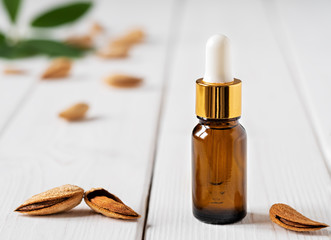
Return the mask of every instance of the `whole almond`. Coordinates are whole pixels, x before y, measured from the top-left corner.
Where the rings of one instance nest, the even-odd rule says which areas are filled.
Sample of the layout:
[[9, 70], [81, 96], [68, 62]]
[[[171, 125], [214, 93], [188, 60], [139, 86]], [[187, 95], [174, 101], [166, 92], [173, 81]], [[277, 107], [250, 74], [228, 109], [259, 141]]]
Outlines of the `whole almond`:
[[66, 39], [65, 42], [70, 45], [81, 48], [86, 49], [91, 48], [93, 45], [93, 40], [91, 36], [87, 35], [82, 35], [84, 36], [72, 36]]
[[293, 231], [303, 232], [306, 231], [313, 231], [318, 230], [322, 228], [328, 227], [328, 225], [327, 224], [314, 221], [304, 216], [291, 207], [285, 204], [278, 203], [273, 205], [272, 206], [269, 211], [270, 218], [272, 221], [280, 226]]
[[84, 200], [89, 207], [93, 210], [104, 215], [105, 216], [118, 219], [136, 219], [141, 216], [133, 210], [122, 202], [118, 197], [113, 194], [102, 188], [96, 188], [88, 191], [84, 194]]
[[145, 37], [145, 34], [143, 30], [139, 29], [135, 29], [128, 32], [128, 33], [115, 39], [110, 42], [110, 46], [115, 46], [122, 45], [131, 46], [131, 45], [139, 43], [143, 41]]
[[105, 78], [104, 80], [108, 85], [119, 88], [134, 88], [140, 86], [144, 80], [141, 78], [128, 75], [120, 74], [114, 74]]
[[89, 33], [90, 36], [94, 37], [98, 35], [103, 32], [104, 32], [104, 28], [97, 22], [94, 22], [90, 28]]
[[63, 78], [67, 77], [69, 75], [72, 65], [72, 63], [70, 59], [66, 58], [57, 58], [52, 61], [50, 65], [41, 76], [42, 79]]
[[24, 74], [27, 72], [24, 70], [12, 67], [6, 67], [3, 71], [4, 74], [11, 75], [19, 75]]
[[114, 46], [105, 48], [98, 51], [97, 54], [100, 57], [109, 59], [116, 58], [124, 58], [128, 56], [129, 48], [128, 46], [124, 45], [120, 45], [118, 46]]
[[63, 111], [59, 113], [59, 117], [63, 118], [69, 121], [74, 121], [82, 119], [85, 117], [87, 110], [88, 112], [89, 106], [85, 103], [77, 103]]
[[67, 211], [73, 208], [78, 205], [81, 201], [84, 193], [83, 189], [77, 186], [68, 184], [58, 187], [54, 188], [39, 194], [35, 195], [26, 201], [15, 210], [16, 211], [24, 214], [35, 215], [47, 215]]

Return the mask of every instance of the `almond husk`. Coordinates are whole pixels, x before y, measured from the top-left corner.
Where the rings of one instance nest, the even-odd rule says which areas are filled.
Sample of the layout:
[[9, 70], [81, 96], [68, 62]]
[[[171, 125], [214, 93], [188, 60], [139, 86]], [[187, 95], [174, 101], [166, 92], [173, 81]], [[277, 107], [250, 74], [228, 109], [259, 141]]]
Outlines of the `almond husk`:
[[133, 210], [122, 202], [118, 197], [113, 194], [102, 188], [94, 188], [84, 193], [84, 200], [89, 207], [93, 210], [105, 216], [118, 219], [122, 219], [129, 220], [136, 219], [141, 216]]
[[294, 231], [302, 232], [309, 231], [313, 231], [328, 227], [328, 225], [320, 222], [314, 221], [304, 216], [291, 207], [285, 204], [278, 203], [273, 205], [272, 206], [269, 211], [270, 219], [275, 223], [284, 228]]
[[72, 63], [70, 59], [66, 58], [57, 58], [52, 61], [50, 65], [41, 76], [42, 79], [63, 78], [67, 77], [69, 75], [72, 65]]
[[75, 121], [80, 120], [84, 118], [89, 108], [88, 104], [84, 103], [78, 103], [76, 104], [75, 104], [70, 107], [59, 113], [59, 117], [63, 118], [69, 121]]
[[139, 29], [134, 29], [130, 31], [126, 33], [126, 34], [115, 39], [110, 42], [110, 46], [117, 46], [121, 45], [130, 46], [134, 44], [140, 43], [144, 40], [145, 36], [145, 32], [143, 30]]
[[97, 55], [103, 58], [111, 59], [114, 58], [126, 58], [128, 55], [129, 51], [133, 45], [142, 42], [145, 37], [145, 33], [141, 30], [140, 29], [136, 29], [131, 31], [130, 31], [126, 34], [115, 39], [109, 42], [108, 46], [102, 49], [97, 52]]
[[105, 83], [113, 87], [122, 88], [134, 88], [139, 86], [142, 84], [143, 80], [142, 78], [132, 76], [123, 74], [113, 74], [111, 75], [110, 75], [104, 79]]
[[102, 49], [97, 52], [97, 55], [102, 58], [108, 59], [119, 58], [126, 58], [128, 55], [130, 49], [129, 46], [123, 45], [119, 45], [117, 46], [113, 46], [105, 48]]
[[69, 184], [54, 188], [39, 194], [35, 195], [26, 201], [21, 205], [14, 210], [17, 212], [30, 215], [47, 215], [67, 211], [73, 208], [78, 205], [81, 201], [84, 193], [83, 189], [77, 186]]
[[26, 73], [26, 71], [25, 70], [12, 67], [6, 67], [3, 71], [4, 74], [9, 75], [21, 75]]
[[97, 22], [94, 22], [91, 26], [89, 31], [89, 35], [93, 37], [94, 37], [104, 32], [105, 31], [102, 25]]
[[81, 36], [73, 36], [69, 37], [64, 41], [68, 44], [79, 48], [87, 49], [93, 47], [93, 40], [91, 36], [87, 35], [83, 35]]

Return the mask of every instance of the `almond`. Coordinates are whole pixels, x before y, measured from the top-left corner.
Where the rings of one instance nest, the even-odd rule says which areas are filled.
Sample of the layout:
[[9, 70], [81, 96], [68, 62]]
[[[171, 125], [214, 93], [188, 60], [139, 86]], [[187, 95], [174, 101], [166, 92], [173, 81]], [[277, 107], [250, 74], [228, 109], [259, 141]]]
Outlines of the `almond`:
[[114, 74], [105, 78], [105, 82], [109, 85], [114, 87], [123, 88], [134, 88], [140, 86], [144, 80], [141, 78], [128, 75], [120, 74]]
[[130, 49], [128, 46], [122, 45], [124, 46], [115, 46], [109, 47], [102, 49], [97, 52], [97, 55], [103, 58], [111, 59], [114, 58], [124, 58], [128, 56], [128, 53]]
[[70, 72], [72, 65], [72, 63], [70, 59], [66, 58], [57, 58], [52, 61], [50, 65], [42, 75], [41, 78], [44, 79], [60, 78], [64, 78], [68, 76]]
[[133, 210], [122, 202], [118, 197], [113, 194], [102, 188], [95, 188], [86, 192], [84, 196], [84, 200], [89, 207], [95, 211], [104, 215], [108, 217], [120, 219], [136, 219], [141, 216]]
[[270, 219], [275, 223], [284, 228], [294, 231], [302, 232], [305, 231], [313, 231], [318, 230], [322, 228], [328, 227], [328, 225], [327, 224], [314, 221], [304, 216], [291, 207], [285, 204], [278, 203], [273, 205], [272, 206], [269, 211]]
[[88, 112], [89, 106], [85, 103], [77, 103], [65, 110], [60, 113], [59, 112], [59, 117], [63, 118], [69, 121], [76, 121], [81, 119], [85, 117], [87, 110]]
[[104, 32], [104, 28], [99, 24], [100, 23], [94, 22], [91, 27], [89, 31], [89, 35], [93, 37], [97, 36], [98, 35], [103, 32]]
[[145, 37], [145, 34], [143, 30], [139, 29], [135, 29], [128, 32], [128, 33], [122, 36], [121, 36], [114, 40], [110, 42], [110, 46], [115, 46], [122, 45], [131, 46], [131, 45], [139, 43], [143, 41]]
[[39, 194], [35, 195], [29, 199], [25, 201], [22, 205], [18, 207], [15, 211], [25, 214], [34, 215], [47, 215], [67, 211], [73, 208], [79, 204], [83, 198], [84, 190], [78, 186], [72, 185], [67, 184], [59, 187], [54, 188]]
[[80, 48], [87, 49], [92, 47], [93, 45], [93, 40], [91, 36], [87, 35], [82, 35], [84, 36], [72, 36], [66, 39], [65, 42], [70, 45]]
[[4, 69], [3, 72], [4, 74], [11, 75], [19, 75], [24, 74], [27, 72], [24, 70], [12, 67], [8, 67]]

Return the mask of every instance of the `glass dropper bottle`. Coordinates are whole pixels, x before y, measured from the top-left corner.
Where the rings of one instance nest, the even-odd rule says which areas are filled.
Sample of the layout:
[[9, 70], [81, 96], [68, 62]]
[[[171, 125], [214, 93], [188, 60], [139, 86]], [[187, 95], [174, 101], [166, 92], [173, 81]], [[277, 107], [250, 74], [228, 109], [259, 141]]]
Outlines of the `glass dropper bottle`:
[[192, 183], [193, 213], [196, 218], [206, 223], [219, 224], [226, 224], [236, 222], [244, 218], [246, 214], [246, 154], [247, 138], [245, 130], [239, 122], [241, 114], [241, 80], [233, 78], [231, 66], [231, 55], [229, 39], [223, 35], [214, 35], [207, 41], [206, 52], [206, 65], [204, 78], [196, 80], [196, 114], [199, 122], [195, 127], [192, 134]]

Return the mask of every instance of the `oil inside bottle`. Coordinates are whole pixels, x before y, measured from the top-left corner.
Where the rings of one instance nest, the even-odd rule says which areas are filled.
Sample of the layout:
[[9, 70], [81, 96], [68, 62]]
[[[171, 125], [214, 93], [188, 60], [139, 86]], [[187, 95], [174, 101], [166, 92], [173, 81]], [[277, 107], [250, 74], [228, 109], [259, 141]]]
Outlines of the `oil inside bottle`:
[[232, 223], [240, 220], [245, 217], [246, 213], [246, 134], [245, 130], [238, 122], [239, 118], [210, 120], [198, 117], [200, 122], [194, 129], [192, 135], [192, 182], [193, 204], [193, 213], [195, 217], [202, 221], [214, 224], [223, 224]]

